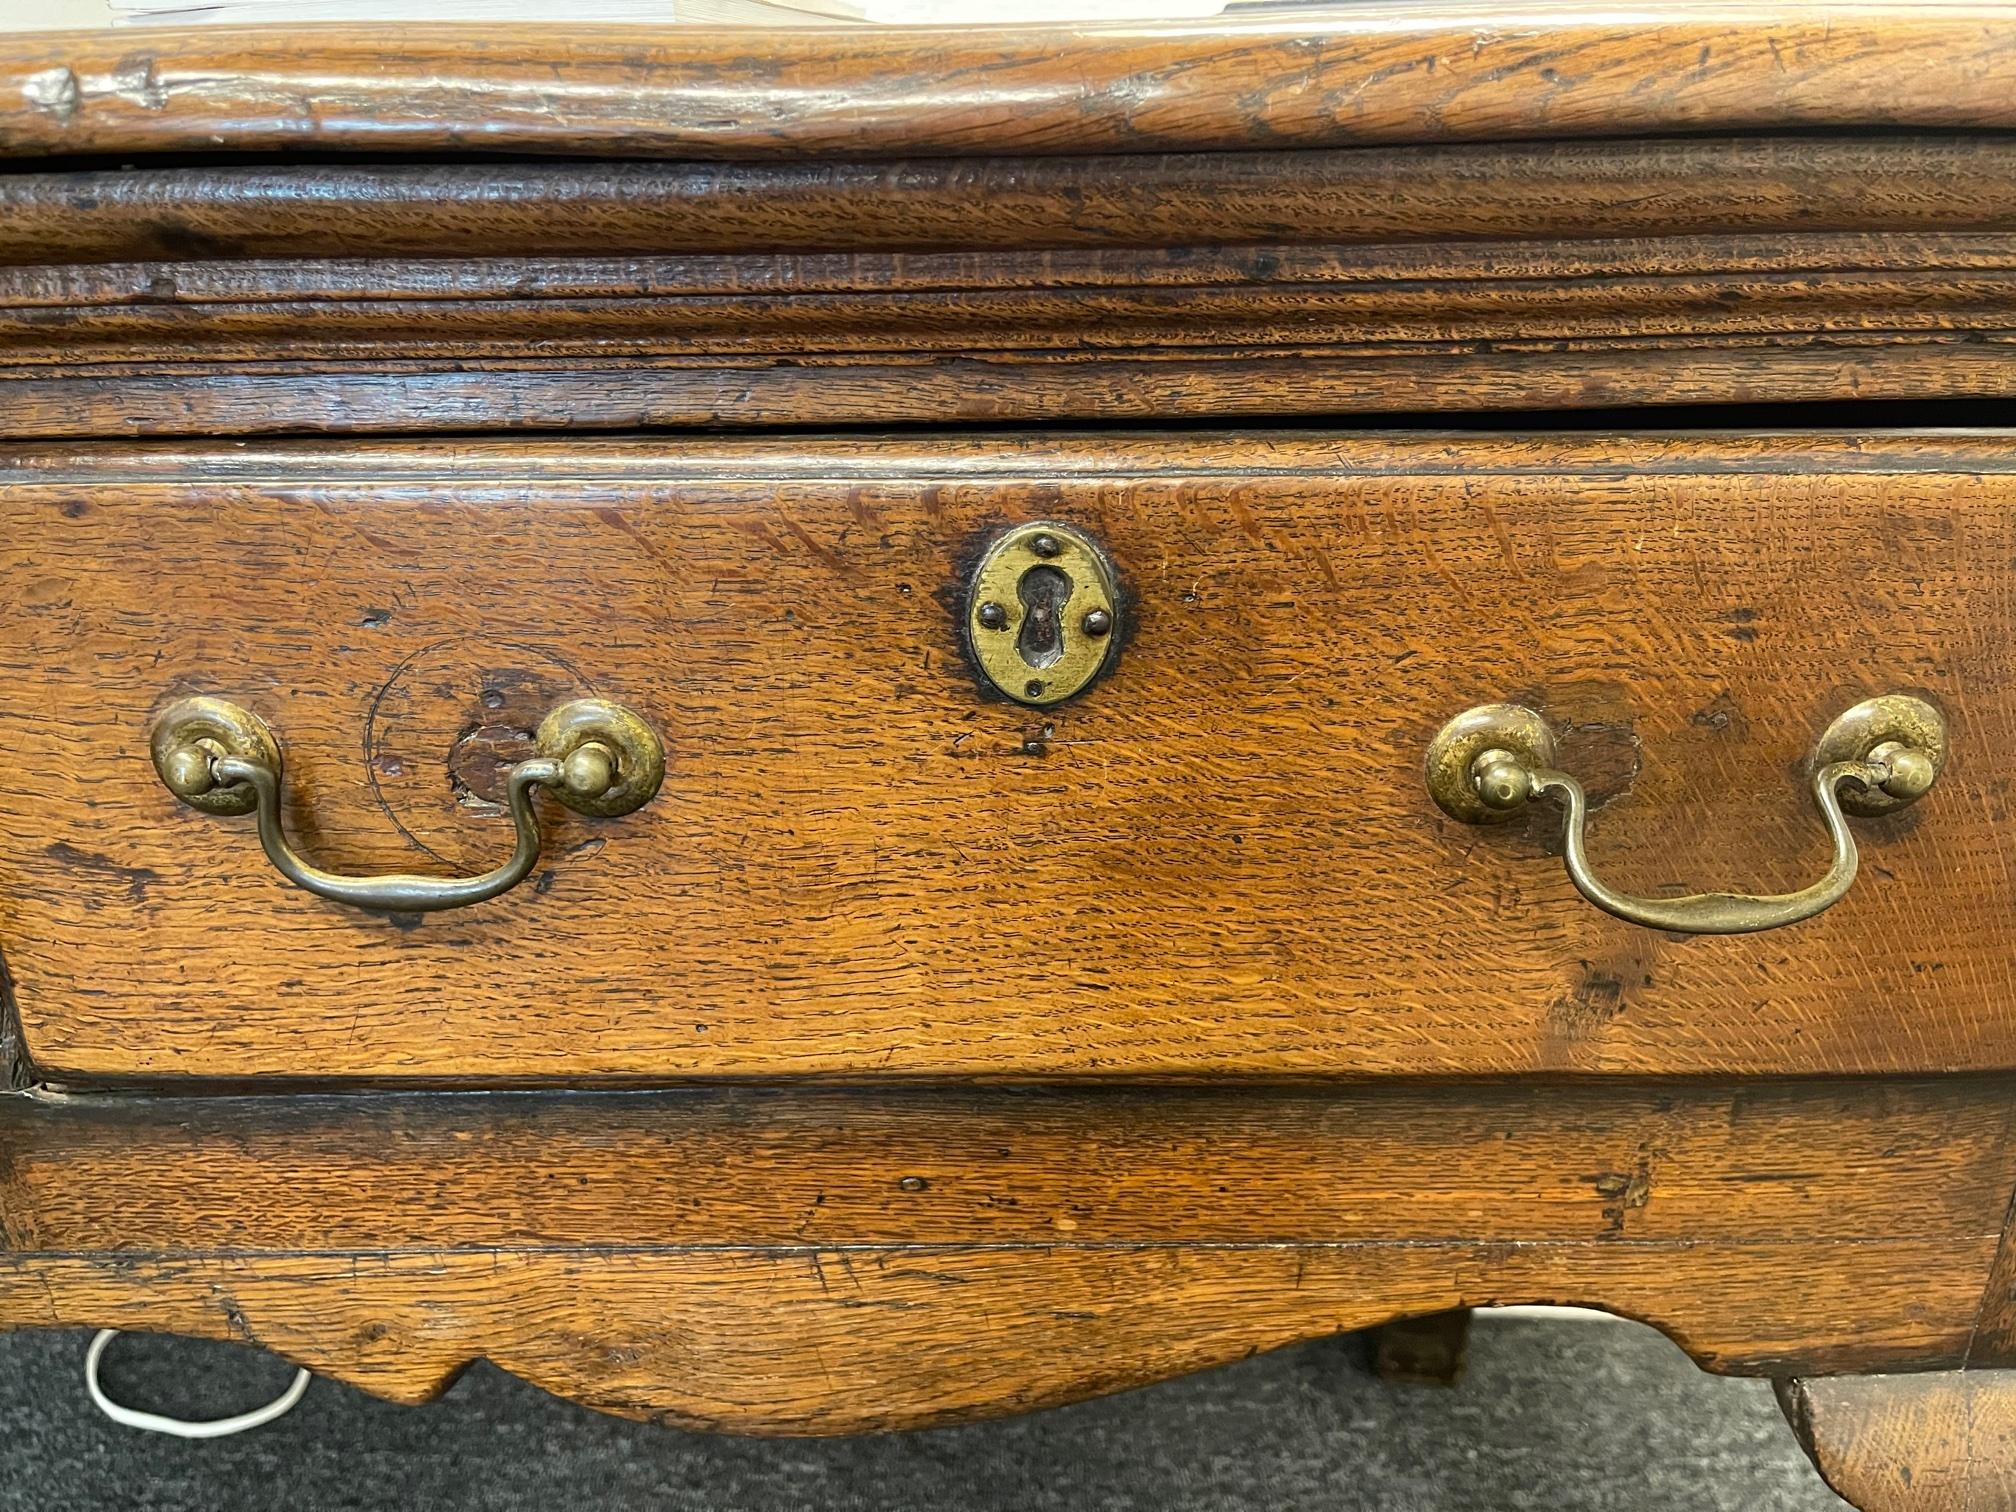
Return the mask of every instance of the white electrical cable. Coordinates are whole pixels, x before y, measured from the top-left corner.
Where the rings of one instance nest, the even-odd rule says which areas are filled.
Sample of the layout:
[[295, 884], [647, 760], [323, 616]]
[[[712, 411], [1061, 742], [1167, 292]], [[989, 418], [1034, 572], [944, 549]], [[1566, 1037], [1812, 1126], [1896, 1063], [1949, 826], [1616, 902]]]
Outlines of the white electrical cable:
[[180, 1420], [130, 1408], [109, 1400], [99, 1382], [99, 1366], [104, 1352], [121, 1331], [108, 1329], [97, 1331], [87, 1350], [84, 1373], [87, 1390], [93, 1403], [111, 1420], [124, 1426], [186, 1439], [208, 1439], [224, 1437], [258, 1428], [287, 1413], [301, 1400], [312, 1378], [309, 1370], [299, 1369], [293, 1382], [279, 1398], [259, 1408], [233, 1417], [203, 1421]]

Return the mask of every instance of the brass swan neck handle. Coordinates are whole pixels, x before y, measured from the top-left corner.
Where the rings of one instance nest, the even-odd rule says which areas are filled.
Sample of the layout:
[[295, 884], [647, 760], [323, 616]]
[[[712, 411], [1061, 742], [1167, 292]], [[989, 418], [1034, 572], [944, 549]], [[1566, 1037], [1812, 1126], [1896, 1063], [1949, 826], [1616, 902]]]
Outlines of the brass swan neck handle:
[[596, 699], [574, 700], [551, 709], [534, 736], [538, 754], [513, 765], [506, 777], [508, 807], [517, 833], [511, 858], [490, 871], [472, 877], [438, 878], [401, 874], [347, 876], [320, 869], [301, 856], [286, 837], [282, 822], [282, 758], [278, 743], [262, 719], [237, 705], [214, 698], [188, 698], [169, 707], [156, 721], [149, 741], [155, 766], [164, 784], [187, 805], [220, 816], [256, 812], [259, 838], [274, 867], [292, 883], [325, 899], [390, 914], [429, 912], [481, 902], [514, 888], [532, 872], [543, 846], [533, 803], [533, 790], [544, 787], [569, 808], [588, 815], [615, 816], [636, 810], [655, 794], [664, 776], [664, 755], [659, 738], [641, 718], [623, 706]]
[[1762, 895], [1710, 892], [1672, 898], [1643, 898], [1620, 893], [1599, 879], [1589, 864], [1584, 844], [1588, 801], [1575, 777], [1556, 768], [1553, 735], [1537, 712], [1517, 705], [1485, 705], [1467, 711], [1446, 724], [1429, 747], [1427, 786], [1445, 812], [1467, 823], [1493, 823], [1509, 818], [1538, 797], [1557, 795], [1565, 806], [1564, 853], [1568, 876], [1584, 898], [1614, 916], [1651, 928], [1690, 934], [1741, 934], [1774, 928], [1811, 917], [1838, 902], [1855, 882], [1860, 858], [1846, 816], [1887, 813], [1915, 801], [1932, 787], [1945, 761], [1946, 729], [1942, 716], [1928, 702], [1904, 695], [1888, 695], [1860, 703], [1833, 721], [1816, 745], [1811, 764], [1810, 788], [1834, 846], [1833, 861], [1820, 881], [1792, 893]]

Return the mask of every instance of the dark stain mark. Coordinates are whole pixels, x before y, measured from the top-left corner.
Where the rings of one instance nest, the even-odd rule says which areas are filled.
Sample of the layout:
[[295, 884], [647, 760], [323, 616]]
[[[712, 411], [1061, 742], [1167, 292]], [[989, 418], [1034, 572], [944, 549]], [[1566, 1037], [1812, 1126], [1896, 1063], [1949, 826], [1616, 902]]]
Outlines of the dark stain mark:
[[[10, 1091], [22, 1091], [34, 1083], [34, 1074], [20, 1020], [13, 982], [4, 958], [0, 955], [0, 1082]], [[9, 1214], [0, 1207], [0, 1234], [8, 1233]], [[16, 1248], [33, 1248], [33, 1244], [17, 1244]], [[0, 1178], [0, 1190], [8, 1184]]]
[[1749, 728], [1740, 708], [1725, 690], [1689, 717], [1693, 726], [1741, 735]]
[[[159, 217], [142, 219], [141, 224], [152, 253], [165, 261], [196, 261], [231, 256], [236, 250], [236, 243], [227, 238], [215, 237], [177, 219]], [[170, 280], [170, 298], [174, 297]]]
[[553, 705], [574, 694], [566, 682], [547, 673], [506, 668], [486, 671], [476, 701], [480, 707], [448, 753], [448, 775], [457, 803], [468, 811], [499, 815], [506, 811], [506, 780], [510, 767], [535, 754], [534, 731]]
[[419, 913], [405, 912], [392, 912], [384, 915], [388, 922], [403, 933], [410, 933], [419, 929], [424, 921], [424, 915]]
[[226, 1320], [229, 1331], [235, 1338], [250, 1342], [256, 1342], [255, 1337], [241, 1308], [232, 1297], [227, 1294], [219, 1297], [219, 1304]]
[[1578, 1041], [1600, 1030], [1625, 1010], [1627, 1003], [1621, 978], [1584, 962], [1582, 980], [1568, 993], [1555, 1000], [1547, 1010], [1546, 1027], [1550, 1036], [1566, 1043]]
[[[1598, 809], [1629, 791], [1642, 764], [1642, 749], [1633, 725], [1625, 721], [1592, 721], [1569, 725], [1560, 732], [1559, 766], [1577, 775], [1583, 783], [1592, 809]], [[1546, 825], [1549, 853], [1557, 852], [1560, 826], [1558, 819]]]
[[1589, 1178], [1597, 1194], [1605, 1200], [1603, 1211], [1607, 1233], [1620, 1236], [1624, 1231], [1628, 1213], [1646, 1208], [1652, 1192], [1651, 1155], [1649, 1146], [1640, 1144], [1632, 1169], [1627, 1172], [1600, 1172]]
[[1723, 1178], [1743, 1184], [1806, 1184], [1820, 1179], [1820, 1173], [1812, 1170], [1786, 1170], [1782, 1171], [1758, 1171], [1746, 1172]]
[[145, 898], [147, 888], [160, 880], [159, 873], [149, 868], [124, 865], [105, 855], [83, 851], [60, 840], [47, 846], [44, 853], [61, 865], [122, 881], [126, 884], [131, 901], [139, 902]]

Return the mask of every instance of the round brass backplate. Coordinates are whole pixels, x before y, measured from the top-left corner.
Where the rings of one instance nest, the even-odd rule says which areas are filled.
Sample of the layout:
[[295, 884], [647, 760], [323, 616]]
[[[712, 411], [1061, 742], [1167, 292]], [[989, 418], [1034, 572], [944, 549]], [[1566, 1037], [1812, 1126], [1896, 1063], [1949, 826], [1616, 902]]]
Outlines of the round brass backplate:
[[227, 755], [262, 763], [279, 775], [283, 763], [278, 743], [265, 723], [250, 711], [220, 698], [192, 697], [178, 701], [160, 712], [150, 733], [150, 755], [163, 783], [185, 804], [212, 815], [244, 815], [257, 808], [257, 791], [247, 782], [216, 786], [208, 778], [209, 760]]
[[[1931, 763], [1935, 780], [1946, 760], [1948, 743], [1946, 722], [1938, 710], [1925, 700], [1909, 695], [1885, 695], [1859, 702], [1836, 718], [1822, 734], [1813, 754], [1812, 770], [1816, 772], [1830, 763], [1864, 761], [1877, 747], [1894, 742], [1916, 750]], [[1838, 797], [1843, 809], [1856, 816], [1871, 817], [1890, 813], [1909, 805], [1922, 792], [1900, 797], [1880, 787], [1850, 783], [1841, 786]]]
[[589, 742], [603, 745], [615, 757], [615, 777], [607, 789], [591, 794], [577, 793], [561, 785], [550, 789], [554, 796], [577, 812], [596, 817], [615, 817], [633, 812], [651, 799], [660, 788], [666, 768], [662, 742], [639, 715], [619, 704], [594, 698], [569, 701], [556, 707], [544, 717], [534, 737], [539, 754], [560, 762]]
[[1438, 805], [1452, 817], [1470, 824], [1501, 823], [1515, 816], [1519, 808], [1503, 809], [1486, 805], [1478, 791], [1472, 771], [1479, 756], [1492, 749], [1506, 752], [1529, 770], [1553, 767], [1556, 758], [1553, 734], [1538, 713], [1520, 705], [1492, 704], [1471, 708], [1447, 722], [1432, 740], [1427, 753], [1425, 772], [1427, 787]]
[[965, 604], [964, 625], [975, 662], [989, 683], [1006, 697], [1030, 706], [1052, 706], [1084, 690], [1113, 661], [1122, 630], [1120, 598], [1113, 569], [1101, 549], [1080, 530], [1055, 522], [1036, 522], [1014, 527], [991, 544], [973, 574]]

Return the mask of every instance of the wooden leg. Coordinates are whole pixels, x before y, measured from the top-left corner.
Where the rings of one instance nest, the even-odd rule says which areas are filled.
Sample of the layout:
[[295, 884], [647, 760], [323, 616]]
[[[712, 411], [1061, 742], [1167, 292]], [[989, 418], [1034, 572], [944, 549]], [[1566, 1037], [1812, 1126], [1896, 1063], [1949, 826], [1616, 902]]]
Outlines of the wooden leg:
[[1461, 1308], [1393, 1321], [1373, 1330], [1374, 1365], [1381, 1379], [1398, 1382], [1452, 1386], [1458, 1382], [1464, 1368], [1471, 1309]]
[[1776, 1383], [1779, 1400], [1798, 1437], [1830, 1486], [1861, 1512], [2012, 1512], [2016, 1507], [2016, 1370], [1979, 1371], [1780, 1380]]

